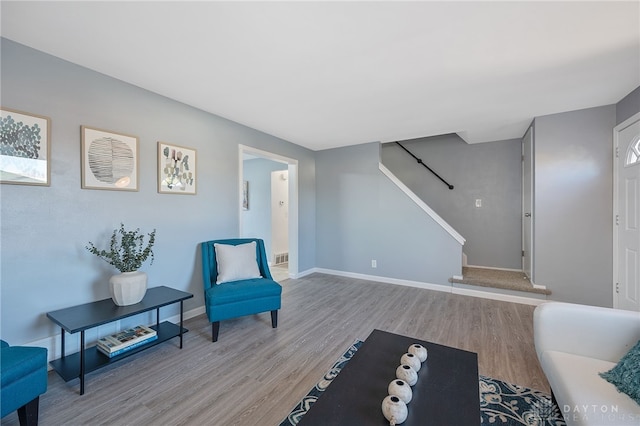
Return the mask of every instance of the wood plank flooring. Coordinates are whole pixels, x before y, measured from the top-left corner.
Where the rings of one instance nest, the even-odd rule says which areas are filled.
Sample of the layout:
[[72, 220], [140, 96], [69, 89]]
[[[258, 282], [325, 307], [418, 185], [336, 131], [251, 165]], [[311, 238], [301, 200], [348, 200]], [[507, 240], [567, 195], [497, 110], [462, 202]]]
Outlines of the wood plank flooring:
[[[355, 339], [363, 340], [376, 328], [478, 353], [480, 374], [548, 392], [549, 386], [538, 364], [533, 345], [533, 306], [496, 301], [414, 288], [321, 274], [313, 274], [301, 279], [283, 281], [283, 306], [279, 316], [279, 327], [272, 330], [268, 313], [221, 322], [219, 342], [211, 343], [211, 327], [204, 314], [188, 320], [183, 350], [179, 349], [177, 340], [162, 344], [87, 376], [85, 395], [79, 396], [79, 381], [64, 382], [54, 371], [49, 373], [48, 391], [40, 399], [40, 425], [229, 425], [264, 426], [277, 425]], [[17, 415], [13, 413], [2, 419], [2, 426], [18, 425]]]

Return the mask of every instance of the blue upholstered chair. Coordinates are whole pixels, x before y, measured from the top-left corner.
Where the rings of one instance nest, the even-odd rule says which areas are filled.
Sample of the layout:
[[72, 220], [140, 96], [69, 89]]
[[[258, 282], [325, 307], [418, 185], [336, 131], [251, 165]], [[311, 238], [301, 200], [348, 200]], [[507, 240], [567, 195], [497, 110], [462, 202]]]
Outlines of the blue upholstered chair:
[[[209, 241], [201, 243], [205, 307], [208, 318], [212, 325], [212, 341], [216, 343], [219, 333], [220, 321], [238, 317], [271, 311], [272, 328], [277, 328], [277, 317], [281, 304], [282, 287], [273, 280], [269, 269], [263, 239], [225, 239]], [[216, 245], [218, 245], [218, 255], [216, 251]]]
[[47, 391], [47, 349], [38, 347], [10, 346], [7, 342], [0, 340], [0, 377], [1, 387], [0, 392], [1, 418], [17, 409], [20, 425], [38, 425], [39, 396]]

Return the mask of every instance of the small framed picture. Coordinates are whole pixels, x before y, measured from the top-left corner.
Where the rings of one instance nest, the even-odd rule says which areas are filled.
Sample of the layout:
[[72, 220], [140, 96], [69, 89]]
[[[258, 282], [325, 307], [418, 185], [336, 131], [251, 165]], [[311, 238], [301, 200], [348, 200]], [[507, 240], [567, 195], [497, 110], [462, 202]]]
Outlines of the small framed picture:
[[41, 116], [0, 107], [0, 183], [12, 184], [50, 186], [50, 126], [51, 120], [47, 117]]
[[158, 193], [196, 195], [197, 175], [196, 150], [176, 145], [163, 142], [158, 142]]
[[138, 137], [94, 128], [82, 125], [81, 130], [81, 162], [82, 188], [87, 189], [119, 190], [128, 191], [138, 191]]
[[243, 181], [242, 196], [242, 209], [246, 211], [247, 210], [249, 210], [249, 182], [247, 181]]

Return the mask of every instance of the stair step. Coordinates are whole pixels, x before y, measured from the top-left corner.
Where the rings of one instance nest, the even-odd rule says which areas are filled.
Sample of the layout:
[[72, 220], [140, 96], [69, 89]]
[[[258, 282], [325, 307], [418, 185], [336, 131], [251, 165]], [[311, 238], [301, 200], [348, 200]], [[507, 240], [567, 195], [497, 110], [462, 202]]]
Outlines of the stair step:
[[491, 288], [510, 290], [514, 291], [546, 295], [550, 295], [551, 291], [544, 288], [538, 288], [534, 287], [524, 273], [519, 271], [509, 271], [494, 269], [463, 267], [463, 278], [450, 278], [449, 282], [454, 283]]

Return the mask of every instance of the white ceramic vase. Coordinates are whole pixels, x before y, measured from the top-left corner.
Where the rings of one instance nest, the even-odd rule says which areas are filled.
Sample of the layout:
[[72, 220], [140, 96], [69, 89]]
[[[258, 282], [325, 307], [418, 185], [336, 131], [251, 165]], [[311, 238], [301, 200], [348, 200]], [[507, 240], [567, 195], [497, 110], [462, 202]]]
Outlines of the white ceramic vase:
[[388, 387], [388, 391], [389, 395], [395, 395], [399, 397], [405, 404], [409, 404], [412, 398], [412, 390], [409, 384], [405, 381], [398, 379], [394, 379], [396, 380], [391, 381]]
[[396, 377], [401, 380], [405, 381], [407, 383], [411, 386], [415, 385], [418, 379], [417, 373], [411, 366], [404, 364], [397, 367], [396, 372]]
[[142, 300], [146, 293], [147, 287], [147, 274], [139, 271], [135, 271], [133, 272], [125, 272], [112, 276], [109, 281], [109, 288], [112, 299], [117, 306], [126, 306], [138, 303]]
[[418, 357], [410, 353], [405, 353], [401, 358], [400, 362], [401, 364], [405, 364], [410, 366], [418, 373], [421, 367], [421, 362], [418, 358]]
[[418, 357], [418, 358], [421, 362], [425, 362], [428, 356], [428, 353], [426, 348], [419, 344], [412, 344], [408, 349], [408, 353], [410, 353]]
[[385, 418], [389, 421], [391, 426], [399, 425], [405, 421], [408, 415], [408, 409], [406, 405], [398, 396], [393, 395], [389, 395], [382, 401], [382, 411]]

